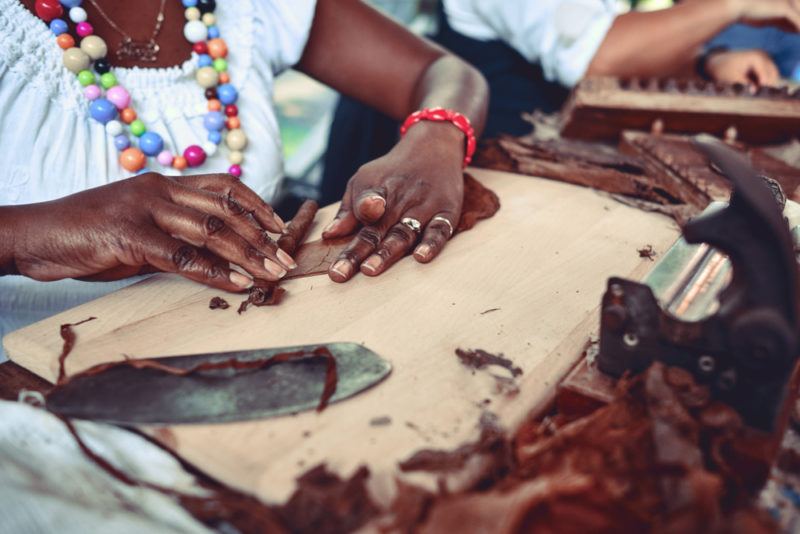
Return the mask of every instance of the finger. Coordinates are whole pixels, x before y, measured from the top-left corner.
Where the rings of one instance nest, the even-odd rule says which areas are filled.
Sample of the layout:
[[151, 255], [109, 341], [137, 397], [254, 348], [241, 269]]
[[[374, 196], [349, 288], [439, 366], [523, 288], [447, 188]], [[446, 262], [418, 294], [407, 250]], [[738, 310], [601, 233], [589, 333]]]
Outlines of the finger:
[[387, 200], [387, 193], [385, 187], [376, 187], [364, 190], [359, 193], [354, 203], [354, 211], [355, 217], [365, 224], [372, 224], [378, 221], [384, 214], [386, 210]]
[[337, 259], [331, 266], [329, 270], [329, 277], [335, 282], [343, 283], [351, 278], [356, 272], [357, 268], [379, 245], [383, 237], [385, 230], [376, 226], [366, 226], [361, 229], [356, 236], [341, 253]]
[[[404, 257], [417, 241], [419, 236], [408, 226], [402, 223], [397, 223], [389, 229], [384, 238], [374, 252], [361, 264], [360, 269], [363, 274], [370, 276], [377, 276], [381, 274], [392, 265]], [[407, 216], [420, 220], [419, 218], [407, 214]]]
[[285, 223], [263, 199], [238, 179], [228, 174], [204, 174], [184, 177], [180, 178], [180, 183], [216, 193], [226, 198], [233, 199], [237, 202], [249, 213], [266, 229], [276, 233], [281, 233], [285, 228]]
[[253, 280], [245, 275], [232, 270], [226, 261], [207, 251], [202, 250], [158, 231], [154, 230], [145, 236], [141, 243], [144, 260], [149, 264], [164, 272], [176, 273], [187, 278], [221, 290], [233, 292], [240, 292], [253, 286]]
[[157, 204], [151, 212], [152, 217], [159, 228], [169, 235], [199, 247], [203, 247], [220, 257], [243, 268], [252, 275], [276, 281], [286, 275], [287, 271], [283, 266], [261, 254], [242, 237], [236, 233], [219, 217], [182, 206], [164, 202]]
[[352, 187], [349, 182], [337, 213], [333, 220], [324, 230], [322, 236], [325, 240], [349, 235], [353, 233], [358, 226], [359, 223], [352, 211]]
[[780, 82], [781, 76], [777, 66], [769, 57], [764, 57], [764, 64], [765, 80], [763, 83], [770, 86], [775, 86]]
[[414, 251], [414, 256], [416, 260], [422, 263], [428, 263], [437, 257], [452, 236], [455, 226], [454, 221], [458, 218], [450, 213], [440, 213], [432, 219], [425, 229], [421, 242]]
[[221, 218], [237, 234], [243, 238], [262, 255], [279, 264], [286, 270], [291, 270], [297, 266], [295, 261], [285, 252], [279, 249], [277, 245], [261, 226], [257, 224], [245, 207], [230, 195], [225, 196], [201, 189], [190, 187], [183, 184], [178, 184], [170, 190], [171, 197], [176, 204], [194, 209], [194, 210]]

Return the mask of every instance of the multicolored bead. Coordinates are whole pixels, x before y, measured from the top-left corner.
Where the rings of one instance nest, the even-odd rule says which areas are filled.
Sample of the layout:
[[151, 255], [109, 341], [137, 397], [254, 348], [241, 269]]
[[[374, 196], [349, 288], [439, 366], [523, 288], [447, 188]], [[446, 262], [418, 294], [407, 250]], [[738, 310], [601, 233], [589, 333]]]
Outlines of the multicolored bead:
[[90, 65], [90, 59], [88, 55], [79, 48], [73, 47], [64, 51], [62, 55], [62, 62], [67, 69], [76, 74], [83, 70], [87, 70]]
[[96, 85], [89, 85], [84, 89], [83, 93], [86, 99], [91, 101], [99, 98], [102, 94], [100, 87]]
[[128, 137], [123, 134], [114, 137], [114, 142], [115, 146], [118, 151], [122, 151], [130, 147], [130, 141]]
[[139, 147], [145, 155], [153, 157], [158, 155], [163, 150], [164, 144], [162, 137], [158, 134], [149, 130], [141, 136], [139, 140]]
[[80, 49], [86, 53], [92, 60], [97, 60], [103, 58], [107, 55], [107, 45], [103, 39], [95, 35], [88, 35], [81, 40]]
[[98, 98], [89, 103], [89, 111], [92, 118], [105, 125], [109, 121], [113, 119], [117, 116], [117, 109], [110, 101], [104, 98]]
[[92, 25], [85, 21], [77, 24], [76, 27], [76, 33], [81, 37], [86, 37], [93, 34], [94, 29], [93, 29]]
[[171, 166], [174, 158], [171, 152], [167, 150], [164, 150], [158, 154], [156, 159], [159, 164], [165, 167]]
[[127, 108], [131, 102], [131, 97], [128, 91], [123, 87], [119, 85], [115, 85], [107, 90], [106, 94], [106, 98], [110, 101], [120, 110]]
[[234, 86], [230, 84], [222, 84], [217, 87], [218, 98], [222, 104], [229, 105], [235, 103], [238, 97], [238, 93]]
[[145, 167], [146, 161], [146, 156], [139, 148], [129, 147], [120, 153], [120, 163], [122, 167], [131, 172], [136, 172]]
[[246, 136], [242, 130], [237, 128], [229, 131], [226, 136], [225, 140], [228, 147], [233, 151], [240, 151], [246, 147], [247, 141]]
[[130, 123], [129, 128], [131, 133], [135, 136], [139, 137], [145, 134], [146, 130], [146, 126], [140, 119], [136, 119]]
[[35, 0], [34, 9], [38, 17], [47, 22], [49, 22], [63, 15], [63, 8], [58, 0]]
[[200, 146], [196, 145], [191, 145], [185, 149], [183, 153], [183, 157], [185, 158], [186, 162], [189, 167], [197, 167], [201, 165], [205, 162], [206, 158], [206, 154], [204, 150]]
[[208, 29], [200, 20], [189, 20], [184, 27], [184, 36], [189, 42], [194, 43], [201, 41], [205, 41], [208, 37]]
[[69, 9], [69, 17], [72, 22], [77, 23], [85, 22], [87, 19], [87, 12], [82, 8], [77, 6]]
[[86, 87], [95, 83], [95, 77], [94, 73], [89, 70], [83, 70], [79, 72], [77, 77], [80, 84], [84, 87]]
[[[238, 92], [230, 82], [227, 43], [220, 37], [215, 10], [216, 0], [182, 0], [186, 22], [183, 29], [185, 38], [192, 44], [192, 50], [197, 56], [196, 80], [205, 91], [209, 113], [204, 116], [204, 126], [208, 132], [207, 139], [202, 145], [191, 145], [180, 154], [174, 154], [164, 146], [164, 139], [158, 134], [148, 130], [131, 105], [131, 95], [118, 81], [107, 60], [108, 47], [104, 40], [96, 35], [80, 0], [35, 0], [34, 9], [39, 17], [49, 23], [50, 30], [56, 37], [57, 44], [63, 51], [62, 60], [66, 68], [77, 75], [78, 82], [84, 87], [83, 94], [89, 102], [90, 117], [102, 124], [120, 153], [120, 166], [133, 173], [146, 172], [147, 157], [153, 157], [163, 166], [170, 166], [179, 171], [191, 167], [198, 167], [217, 152], [223, 139], [229, 149], [228, 158], [231, 164], [227, 172], [237, 177], [242, 175], [243, 150], [247, 144], [247, 138], [242, 130], [237, 106]], [[69, 24], [61, 18], [68, 9], [68, 17], [75, 25], [75, 34], [81, 38], [79, 47], [69, 32]], [[131, 137], [126, 133], [123, 124], [128, 125], [129, 134], [139, 138], [136, 146], [131, 146]]]
[[58, 36], [68, 31], [68, 25], [63, 19], [55, 18], [50, 22], [49, 27], [51, 31], [54, 35]]

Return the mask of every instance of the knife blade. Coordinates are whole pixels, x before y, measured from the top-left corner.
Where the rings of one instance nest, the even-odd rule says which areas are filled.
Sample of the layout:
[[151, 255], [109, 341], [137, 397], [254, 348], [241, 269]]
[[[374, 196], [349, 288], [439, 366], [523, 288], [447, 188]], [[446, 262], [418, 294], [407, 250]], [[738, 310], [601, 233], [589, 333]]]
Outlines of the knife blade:
[[[124, 365], [115, 366], [97, 374], [78, 376], [53, 390], [46, 399], [46, 408], [59, 415], [125, 425], [136, 424], [193, 424], [230, 422], [267, 418], [296, 413], [316, 408], [324, 389], [327, 363], [319, 358], [304, 358], [284, 362], [264, 368], [243, 371], [234, 369], [208, 370], [181, 376], [163, 372], [153, 368], [140, 368]], [[351, 397], [381, 382], [391, 371], [391, 365], [368, 348], [354, 343], [330, 343], [326, 344], [159, 358], [151, 359], [160, 365], [182, 369], [190, 369], [207, 362], [221, 362], [233, 359], [244, 361], [265, 360], [279, 354], [298, 351], [310, 352], [319, 347], [326, 347], [336, 360], [338, 379], [336, 390], [329, 402], [334, 403]]]

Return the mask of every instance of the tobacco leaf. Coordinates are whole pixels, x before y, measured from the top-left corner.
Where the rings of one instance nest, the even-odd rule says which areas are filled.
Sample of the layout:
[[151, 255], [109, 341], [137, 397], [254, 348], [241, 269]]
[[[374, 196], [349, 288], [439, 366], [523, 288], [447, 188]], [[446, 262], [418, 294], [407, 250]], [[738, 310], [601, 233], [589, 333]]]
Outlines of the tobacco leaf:
[[230, 307], [229, 303], [224, 299], [220, 297], [216, 296], [210, 300], [209, 307], [211, 310], [220, 309], [226, 310]]
[[282, 288], [276, 283], [258, 279], [254, 279], [256, 285], [249, 289], [248, 294], [248, 298], [242, 302], [237, 310], [238, 315], [244, 313], [250, 305], [257, 306], [255, 307], [279, 305], [285, 295], [286, 290]]
[[63, 344], [62, 351], [58, 359], [58, 363], [59, 369], [56, 384], [62, 384], [66, 379], [65, 363], [68, 356], [74, 347], [76, 340], [76, 334], [71, 328], [96, 319], [96, 317], [90, 317], [76, 323], [72, 323], [62, 324], [60, 327], [60, 335], [63, 340]]
[[481, 349], [467, 350], [458, 348], [455, 352], [461, 363], [468, 367], [475, 369], [481, 369], [493, 365], [501, 367], [509, 371], [514, 378], [523, 374], [522, 368], [514, 365], [512, 360], [505, 358], [502, 354], [498, 355], [492, 354]]
[[285, 229], [278, 241], [278, 246], [288, 254], [292, 256], [300, 244], [301, 245], [307, 236], [319, 207], [317, 202], [309, 199], [304, 201], [291, 221], [287, 224]]
[[372, 500], [365, 484], [370, 475], [369, 469], [362, 465], [349, 479], [345, 480], [328, 471], [326, 465], [322, 464], [309, 470], [298, 478], [296, 489], [285, 505], [276, 508], [277, 512], [292, 533], [335, 534], [355, 531], [380, 514], [380, 509]]

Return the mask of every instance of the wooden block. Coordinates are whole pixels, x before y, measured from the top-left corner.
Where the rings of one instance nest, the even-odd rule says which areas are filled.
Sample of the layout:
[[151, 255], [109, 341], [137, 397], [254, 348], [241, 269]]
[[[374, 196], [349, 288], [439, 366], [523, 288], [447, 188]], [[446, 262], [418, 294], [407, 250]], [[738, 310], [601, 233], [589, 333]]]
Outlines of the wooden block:
[[657, 120], [663, 132], [688, 133], [708, 133], [723, 137], [730, 128], [736, 129], [738, 139], [758, 144], [779, 142], [791, 139], [800, 131], [800, 90], [766, 88], [753, 96], [742, 87], [687, 80], [622, 80], [614, 78], [589, 78], [578, 84], [564, 108], [561, 129], [562, 136], [570, 138], [615, 140], [623, 130], [637, 130], [649, 132]]
[[[208, 310], [209, 299], [221, 293], [171, 275], [160, 275], [6, 336], [4, 343], [10, 359], [51, 381], [55, 378], [62, 343], [58, 325], [94, 316], [98, 319], [75, 327], [77, 341], [66, 367], [71, 374], [103, 361], [147, 357], [346, 341], [361, 342], [391, 362], [395, 370], [381, 385], [319, 413], [310, 412], [291, 417], [212, 425], [169, 426], [170, 445], [183, 458], [225, 483], [269, 501], [282, 501], [292, 492], [297, 475], [323, 461], [334, 471], [347, 476], [364, 463], [374, 473], [370, 487], [379, 501], [391, 499], [398, 463], [422, 448], [454, 448], [479, 436], [478, 421], [486, 407], [497, 414], [500, 424], [513, 431], [530, 413], [552, 401], [556, 384], [576, 362], [589, 333], [598, 325], [597, 311], [607, 278], [613, 274], [639, 280], [653, 265], [636, 251], [647, 243], [662, 252], [678, 238], [677, 227], [667, 218], [626, 207], [585, 188], [505, 173], [474, 170], [474, 176], [498, 194], [502, 206], [498, 214], [452, 240], [440, 258], [425, 266], [407, 257], [378, 278], [359, 276], [345, 285], [335, 284], [324, 276], [291, 280], [283, 284], [289, 294], [279, 307], [252, 308], [242, 315], [236, 315], [236, 296], [224, 295], [232, 305], [229, 310]], [[525, 373], [517, 379], [518, 395], [499, 394], [491, 373], [466, 369], [453, 352], [458, 348], [479, 348], [511, 358]], [[314, 241], [337, 206], [322, 209], [309, 238]], [[413, 475], [414, 481], [435, 488], [433, 476]], [[390, 425], [374, 426], [369, 423], [375, 417], [390, 417]], [[159, 440], [158, 427], [143, 428]]]

